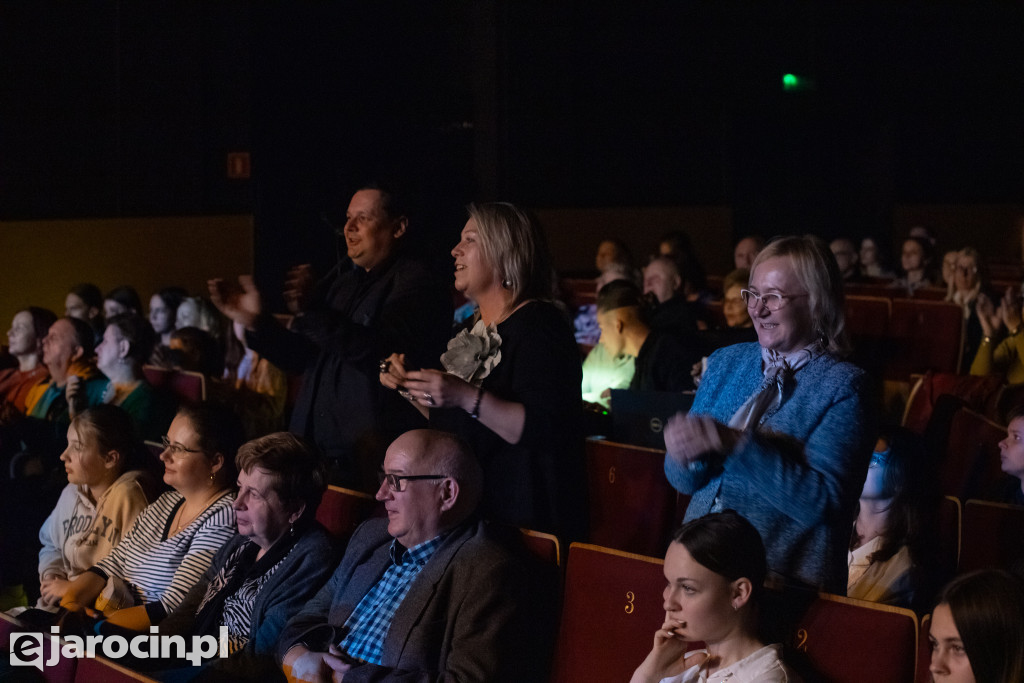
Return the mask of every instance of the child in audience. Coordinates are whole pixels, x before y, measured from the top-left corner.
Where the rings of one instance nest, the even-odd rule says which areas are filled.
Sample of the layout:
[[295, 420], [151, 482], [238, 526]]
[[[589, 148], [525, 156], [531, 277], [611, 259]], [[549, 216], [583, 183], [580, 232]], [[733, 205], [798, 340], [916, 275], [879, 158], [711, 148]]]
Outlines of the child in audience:
[[1007, 417], [1008, 424], [1006, 438], [999, 442], [1001, 465], [1002, 471], [1007, 475], [990, 497], [996, 501], [1024, 506], [1024, 404], [1010, 410]]
[[107, 555], [131, 527], [138, 515], [155, 496], [155, 482], [143, 471], [135, 468], [140, 445], [135, 439], [132, 419], [123, 409], [109, 405], [100, 405], [87, 410], [73, 419], [68, 431], [68, 448], [61, 456], [69, 480], [56, 506], [40, 530], [39, 536], [42, 547], [39, 554], [40, 600], [36, 607], [54, 612], [70, 581]]
[[930, 531], [934, 524], [937, 496], [926, 460], [922, 438], [907, 429], [896, 427], [883, 432], [875, 447], [860, 498], [858, 515], [852, 533], [849, 552], [849, 580], [846, 594], [850, 597], [908, 608], [919, 606], [925, 609], [930, 604], [928, 568], [937, 567], [930, 559], [937, 544]]
[[[730, 683], [780, 683], [792, 680], [792, 675], [781, 660], [781, 645], [763, 645], [757, 632], [758, 608], [767, 568], [764, 546], [757, 529], [732, 509], [691, 520], [677, 531], [665, 557], [664, 571], [668, 584], [663, 593], [667, 620], [655, 634], [653, 649], [631, 678], [631, 683], [691, 683], [726, 680]], [[702, 640], [708, 648], [687, 653], [687, 643]]]
[[930, 672], [935, 683], [1019, 683], [1024, 680], [1024, 583], [1017, 577], [998, 569], [983, 569], [960, 576], [947, 585], [932, 615], [929, 638], [931, 646]]

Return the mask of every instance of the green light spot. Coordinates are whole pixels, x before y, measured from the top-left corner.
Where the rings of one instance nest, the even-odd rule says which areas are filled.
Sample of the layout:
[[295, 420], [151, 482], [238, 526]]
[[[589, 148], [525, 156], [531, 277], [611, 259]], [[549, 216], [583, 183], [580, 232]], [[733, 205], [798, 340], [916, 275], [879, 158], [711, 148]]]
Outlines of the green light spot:
[[791, 73], [783, 74], [782, 81], [784, 90], [789, 90], [797, 88], [799, 84], [800, 80], [797, 76]]

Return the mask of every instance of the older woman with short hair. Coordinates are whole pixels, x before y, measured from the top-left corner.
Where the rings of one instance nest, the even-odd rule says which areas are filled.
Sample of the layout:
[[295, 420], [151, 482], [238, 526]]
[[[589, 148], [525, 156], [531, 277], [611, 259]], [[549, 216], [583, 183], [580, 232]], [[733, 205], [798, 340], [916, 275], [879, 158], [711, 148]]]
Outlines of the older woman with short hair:
[[234, 503], [238, 532], [218, 553], [201, 579], [194, 585], [177, 609], [161, 625], [161, 633], [217, 635], [220, 627], [226, 625], [233, 662], [215, 663], [213, 668], [232, 667], [253, 656], [272, 655], [283, 625], [318, 591], [334, 571], [338, 553], [326, 531], [315, 520], [315, 513], [326, 487], [325, 465], [317, 452], [308, 444], [288, 432], [278, 432], [250, 441], [240, 448], [236, 459], [239, 491]]
[[876, 415], [869, 399], [868, 378], [863, 371], [841, 360], [848, 348], [843, 311], [843, 283], [835, 260], [825, 243], [812, 237], [784, 237], [769, 244], [757, 256], [743, 297], [755, 326], [759, 341], [722, 348], [711, 356], [690, 414], [672, 417], [665, 429], [666, 450], [665, 471], [673, 486], [692, 497], [685, 519], [731, 507], [750, 520], [765, 538], [770, 572], [788, 582], [844, 595], [847, 581], [847, 549], [861, 483], [865, 477], [874, 440]]
[[553, 273], [544, 235], [534, 216], [506, 202], [468, 206], [469, 218], [452, 253], [455, 260], [455, 287], [480, 306], [473, 329], [458, 333], [441, 359], [447, 371], [405, 369], [403, 355], [393, 355], [381, 364], [381, 381], [385, 386], [399, 390], [430, 418], [431, 426], [460, 434], [471, 444], [485, 472], [485, 514], [513, 524], [579, 538], [582, 531], [584, 476], [581, 442], [581, 366], [570, 323], [564, 313], [552, 303]]

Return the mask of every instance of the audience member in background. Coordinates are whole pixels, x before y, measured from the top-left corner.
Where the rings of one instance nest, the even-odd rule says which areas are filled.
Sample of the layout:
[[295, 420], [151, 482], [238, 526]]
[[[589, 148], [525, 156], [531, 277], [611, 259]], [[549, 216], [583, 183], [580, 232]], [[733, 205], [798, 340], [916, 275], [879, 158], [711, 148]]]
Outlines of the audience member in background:
[[585, 403], [595, 404], [605, 409], [610, 407], [610, 390], [615, 389], [624, 389], [630, 387], [635, 371], [636, 357], [622, 352], [613, 356], [608, 351], [604, 344], [599, 341], [589, 353], [583, 363], [582, 397]]
[[524, 551], [520, 532], [482, 521], [475, 513], [486, 491], [480, 466], [466, 444], [452, 434], [431, 430], [414, 430], [399, 437], [387, 450], [376, 496], [388, 510], [388, 519], [370, 519], [356, 530], [338, 567], [326, 585], [284, 626], [277, 651], [290, 681], [485, 681], [491, 683], [545, 680], [549, 663], [550, 644], [553, 640], [552, 574]]
[[231, 400], [242, 420], [247, 436], [253, 438], [283, 429], [283, 421], [288, 391], [287, 377], [282, 371], [247, 346], [244, 327], [238, 323], [233, 323], [233, 334], [228, 340], [228, 351], [225, 361], [225, 379], [234, 389]]
[[686, 345], [670, 332], [665, 330], [653, 330], [647, 325], [643, 317], [639, 290], [629, 282], [620, 280], [609, 284], [602, 289], [598, 297], [598, 320], [601, 330], [601, 341], [610, 356], [615, 357], [623, 354], [635, 357], [635, 372], [628, 388], [635, 391], [686, 391], [694, 388], [691, 372], [693, 365], [700, 359], [700, 349], [694, 336], [690, 336], [691, 344]]
[[[11, 328], [7, 333], [9, 353], [17, 360], [17, 367], [0, 370], [0, 422], [7, 422], [19, 415], [24, 415], [27, 411], [27, 398], [32, 387], [45, 381], [48, 376], [48, 371], [42, 360], [42, 342], [51, 326], [57, 319], [54, 313], [46, 309], [34, 306], [18, 311], [13, 318]], [[12, 411], [17, 415], [8, 415]]]
[[928, 242], [932, 247], [934, 249], [936, 243], [936, 239], [929, 228], [923, 225], [914, 225], [908, 231], [908, 235], [914, 237], [922, 239]]
[[931, 606], [934, 590], [944, 581], [939, 578], [942, 569], [952, 571], [953, 567], [940, 568], [936, 551], [938, 542], [933, 530], [938, 514], [938, 496], [934, 478], [934, 465], [927, 460], [923, 439], [906, 428], [894, 427], [883, 431], [876, 445], [860, 497], [858, 513], [850, 540], [847, 596], [922, 611]]
[[197, 327], [186, 327], [177, 329], [171, 334], [170, 351], [168, 355], [168, 364], [171, 368], [201, 373], [209, 379], [217, 379], [223, 376], [225, 360], [217, 343], [209, 333]]
[[984, 314], [990, 327], [999, 327], [999, 316], [993, 307], [984, 303], [986, 298], [991, 302], [991, 297], [986, 265], [979, 252], [971, 247], [966, 247], [958, 253], [954, 275], [954, 285], [946, 300], [958, 304], [962, 308], [965, 321], [963, 352], [960, 363], [960, 368], [967, 370], [974, 359], [981, 344], [984, 334], [980, 317]]
[[137, 516], [156, 496], [155, 483], [146, 471], [139, 469], [141, 444], [136, 438], [131, 417], [123, 410], [114, 406], [102, 405], [88, 409], [74, 418], [68, 430], [68, 448], [61, 456], [69, 481], [55, 507], [40, 530], [39, 573], [41, 595], [37, 608], [55, 612], [70, 582], [110, 553], [132, 526]]
[[104, 317], [109, 318], [119, 314], [128, 313], [139, 315], [143, 315], [143, 308], [140, 297], [134, 288], [128, 285], [123, 285], [115, 288], [106, 294], [103, 301]]
[[742, 290], [747, 287], [749, 279], [749, 270], [739, 269], [730, 272], [723, 279], [723, 314], [725, 327], [717, 325], [712, 329], [700, 333], [702, 355], [708, 355], [719, 348], [738, 343], [757, 341], [757, 334], [751, 317], [742, 297]]
[[769, 569], [784, 580], [843, 595], [847, 584], [847, 551], [858, 495], [865, 477], [876, 432], [866, 373], [840, 359], [848, 350], [843, 309], [843, 284], [835, 261], [825, 244], [815, 237], [785, 237], [769, 243], [758, 256], [743, 295], [757, 331], [760, 344], [738, 344], [718, 350], [710, 357], [691, 412], [670, 417], [665, 429], [666, 450], [665, 470], [671, 484], [692, 497], [686, 512], [687, 521], [723, 508], [734, 508], [752, 522], [766, 539]]
[[649, 303], [647, 320], [652, 329], [669, 333], [682, 339], [693, 338], [701, 320], [706, 324], [699, 304], [688, 301], [683, 288], [683, 281], [676, 263], [672, 258], [663, 256], [653, 258], [643, 271], [643, 292]]
[[484, 511], [493, 518], [519, 526], [561, 534], [566, 538], [580, 538], [584, 524], [584, 468], [582, 447], [581, 372], [578, 350], [565, 314], [552, 303], [553, 271], [544, 234], [535, 217], [509, 203], [470, 204], [469, 218], [452, 253], [455, 263], [455, 287], [479, 304], [480, 317], [471, 330], [458, 333], [441, 359], [446, 371], [410, 370], [406, 356], [395, 354], [382, 364], [380, 380], [386, 387], [403, 390], [403, 395], [429, 416], [431, 427], [454, 432], [466, 439], [482, 464], [485, 478]]
[[711, 300], [711, 293], [707, 290], [706, 271], [697, 256], [689, 237], [684, 231], [672, 231], [662, 236], [659, 245], [659, 255], [667, 256], [674, 260], [683, 283], [681, 289], [687, 300], [702, 306]]
[[102, 402], [122, 407], [134, 419], [138, 435], [144, 440], [157, 441], [164, 434], [174, 415], [175, 407], [169, 397], [158, 392], [147, 382], [141, 366], [150, 358], [157, 338], [148, 322], [138, 314], [124, 313], [107, 318], [107, 325], [102, 341], [96, 350], [97, 366], [109, 380], [103, 393]]
[[[597, 344], [600, 336], [600, 330], [597, 324], [597, 318], [596, 303], [579, 306], [574, 319], [575, 337], [578, 344], [586, 344], [593, 345]], [[595, 280], [595, 295], [608, 283], [617, 280], [628, 280], [636, 283], [638, 273], [633, 269], [621, 263], [611, 263]]]
[[158, 337], [158, 346], [169, 347], [170, 335], [176, 328], [177, 312], [180, 305], [187, 296], [187, 292], [183, 288], [177, 287], [165, 287], [151, 297], [149, 311], [149, 321]]
[[89, 283], [80, 283], [71, 288], [65, 298], [65, 317], [76, 318], [87, 322], [94, 331], [95, 343], [99, 341], [104, 329], [103, 322], [103, 295], [101, 291], [96, 285]]
[[905, 290], [909, 296], [922, 287], [932, 287], [931, 271], [933, 258], [933, 253], [931, 245], [928, 241], [917, 237], [908, 237], [902, 244], [900, 265], [898, 276], [890, 285], [894, 288], [899, 288]]
[[[215, 673], [227, 678], [240, 677], [262, 680], [276, 667], [273, 657], [284, 624], [302, 609], [330, 577], [336, 567], [338, 554], [330, 537], [314, 517], [327, 483], [322, 458], [309, 446], [290, 433], [277, 432], [244, 444], [237, 453], [238, 493], [234, 503], [238, 533], [220, 549], [200, 580], [192, 587], [181, 603], [160, 625], [161, 634], [218, 636], [220, 626], [227, 626], [230, 660], [214, 660], [204, 672], [205, 678]], [[159, 668], [170, 668], [169, 662], [161, 662]]]
[[848, 238], [841, 237], [831, 241], [829, 247], [835, 258], [838, 265], [840, 274], [844, 282], [855, 283], [863, 280], [859, 267], [859, 253], [857, 248], [853, 241]]
[[[784, 683], [794, 679], [781, 659], [782, 645], [764, 645], [758, 631], [758, 611], [767, 571], [764, 545], [758, 532], [751, 523], [731, 509], [688, 521], [677, 531], [666, 553], [664, 568], [667, 585], [664, 591], [665, 624], [654, 635], [654, 647], [632, 676], [631, 683], [702, 683], [706, 681], [728, 681], [738, 683]], [[707, 648], [687, 652], [688, 643], [702, 640]]]
[[422, 416], [397, 394], [383, 390], [378, 379], [380, 361], [393, 353], [405, 352], [410, 369], [435, 367], [451, 331], [452, 307], [449, 289], [421, 262], [401, 246], [410, 221], [399, 196], [380, 186], [365, 186], [352, 196], [343, 225], [335, 229], [345, 241], [347, 256], [315, 288], [309, 267], [293, 270], [284, 296], [294, 317], [288, 330], [263, 310], [260, 294], [249, 276], [238, 279], [242, 290], [229, 288], [220, 280], [209, 281], [211, 297], [223, 313], [246, 328], [249, 346], [286, 372], [304, 375], [292, 414], [289, 431], [307, 437], [327, 457], [330, 482], [370, 490], [387, 444], [397, 434], [424, 424]]
[[628, 271], [632, 271], [634, 267], [632, 254], [626, 244], [620, 240], [616, 239], [606, 239], [601, 242], [598, 247], [595, 258], [595, 265], [599, 273], [604, 273], [612, 264], [617, 264], [624, 267]]
[[234, 455], [242, 440], [241, 425], [232, 414], [209, 404], [180, 408], [164, 439], [165, 448], [160, 457], [165, 467], [163, 481], [172, 488], [143, 510], [131, 529], [107, 556], [84, 572], [67, 587], [60, 605], [70, 611], [80, 612], [95, 605], [113, 625], [134, 630], [144, 630], [159, 622], [179, 605], [187, 593], [201, 578], [215, 555], [235, 533]]
[[56, 462], [57, 457], [66, 447], [66, 434], [72, 414], [101, 403], [108, 381], [96, 370], [92, 331], [87, 323], [79, 319], [65, 317], [54, 321], [43, 341], [43, 362], [49, 372], [50, 382], [32, 387], [27, 398], [28, 418], [21, 426], [25, 429], [22, 436], [28, 447], [28, 452], [40, 458], [45, 469]]
[[759, 235], [749, 235], [739, 240], [734, 249], [734, 268], [738, 270], [749, 270], [753, 263], [757, 255], [764, 246], [764, 238]]
[[[612, 356], [600, 341], [600, 328], [597, 322], [597, 303], [590, 306], [593, 310], [594, 327], [597, 331], [597, 336], [594, 340], [594, 346], [588, 354], [583, 363], [582, 397], [585, 403], [589, 403], [604, 409], [610, 406], [610, 389], [628, 388], [635, 371], [635, 357], [622, 353]], [[620, 265], [613, 264], [597, 278], [597, 295], [606, 284], [618, 280], [633, 281], [630, 273]]]
[[1006, 289], [997, 309], [987, 294], [979, 293], [977, 303], [977, 319], [980, 324], [983, 336], [970, 368], [970, 375], [1001, 374], [1007, 384], [1014, 384], [1024, 382], [1024, 358], [1021, 354], [1024, 349], [1024, 334], [1022, 334], [1022, 304], [1021, 289], [1013, 287]]
[[217, 353], [223, 361], [226, 355], [228, 339], [234, 334], [229, 330], [230, 324], [228, 319], [220, 313], [210, 300], [202, 297], [186, 297], [178, 307], [175, 326], [179, 330], [188, 327], [201, 329], [211, 337], [216, 345]]
[[959, 250], [954, 250], [944, 253], [941, 269], [942, 284], [946, 287], [947, 291], [946, 301], [952, 300], [953, 293], [955, 289], [955, 277], [957, 262], [959, 255]]
[[885, 251], [880, 248], [880, 242], [876, 238], [868, 236], [862, 239], [858, 255], [859, 264], [861, 275], [868, 278], [892, 278], [894, 275], [888, 264], [888, 257]]
[[932, 614], [929, 637], [931, 648], [930, 670], [933, 683], [1020, 683], [1024, 678], [1024, 586], [1020, 578], [998, 569], [983, 569], [959, 576], [946, 586]]
[[991, 493], [985, 497], [998, 502], [1024, 506], [1024, 405], [1019, 405], [1010, 410], [1007, 416], [1007, 436], [999, 442], [1001, 469], [1007, 476], [995, 485]]

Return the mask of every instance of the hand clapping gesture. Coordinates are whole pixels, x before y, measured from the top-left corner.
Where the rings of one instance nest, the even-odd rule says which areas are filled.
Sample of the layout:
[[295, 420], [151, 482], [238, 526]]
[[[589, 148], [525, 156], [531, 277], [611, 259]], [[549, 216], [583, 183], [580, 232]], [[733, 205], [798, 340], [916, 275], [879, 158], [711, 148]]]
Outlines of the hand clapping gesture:
[[251, 275], [241, 275], [238, 279], [238, 286], [233, 286], [224, 280], [219, 278], [208, 280], [208, 288], [211, 300], [221, 313], [250, 330], [255, 329], [256, 322], [262, 311], [262, 304], [260, 294]]

